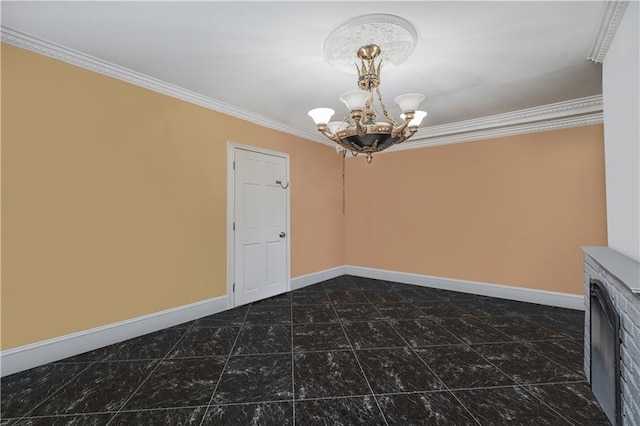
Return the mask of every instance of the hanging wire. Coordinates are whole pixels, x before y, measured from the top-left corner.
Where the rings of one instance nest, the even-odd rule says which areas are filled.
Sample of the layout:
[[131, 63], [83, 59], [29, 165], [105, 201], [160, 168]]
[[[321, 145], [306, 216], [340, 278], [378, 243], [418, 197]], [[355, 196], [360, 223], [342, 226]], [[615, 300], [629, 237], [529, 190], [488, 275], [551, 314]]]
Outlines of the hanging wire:
[[346, 198], [345, 193], [346, 191], [345, 176], [346, 156], [347, 155], [343, 155], [342, 170], [342, 212], [344, 216], [346, 208], [345, 206], [346, 202]]

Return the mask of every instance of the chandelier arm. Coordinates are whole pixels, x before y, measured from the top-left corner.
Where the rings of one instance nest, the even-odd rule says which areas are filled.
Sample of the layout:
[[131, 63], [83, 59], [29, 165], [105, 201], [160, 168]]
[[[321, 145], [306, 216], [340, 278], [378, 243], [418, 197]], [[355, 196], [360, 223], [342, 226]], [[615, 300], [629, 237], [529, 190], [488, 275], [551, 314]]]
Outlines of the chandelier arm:
[[418, 126], [413, 126], [409, 127], [409, 133], [408, 138], [413, 136], [417, 131], [418, 130]]
[[340, 139], [338, 136], [329, 132], [326, 127], [322, 129], [318, 129], [323, 135], [327, 137], [333, 141], [337, 143], [339, 143]]
[[[408, 126], [411, 121], [415, 116], [415, 111], [406, 111], [405, 114], [404, 118], [404, 122], [399, 126], [398, 127], [393, 129], [392, 135], [396, 137], [404, 133], [404, 131]], [[407, 138], [411, 137], [415, 131], [418, 129], [414, 129], [414, 131], [407, 136]]]
[[418, 128], [418, 126], [410, 126], [412, 127], [408, 127], [408, 132], [403, 132], [401, 139], [396, 143], [398, 144], [402, 143], [405, 141], [410, 138], [417, 132]]
[[408, 125], [408, 121], [405, 120], [401, 125], [393, 128], [392, 133], [391, 132], [392, 137], [397, 137], [402, 135], [406, 139], [411, 136], [410, 135], [406, 135], [406, 133], [404, 132]]

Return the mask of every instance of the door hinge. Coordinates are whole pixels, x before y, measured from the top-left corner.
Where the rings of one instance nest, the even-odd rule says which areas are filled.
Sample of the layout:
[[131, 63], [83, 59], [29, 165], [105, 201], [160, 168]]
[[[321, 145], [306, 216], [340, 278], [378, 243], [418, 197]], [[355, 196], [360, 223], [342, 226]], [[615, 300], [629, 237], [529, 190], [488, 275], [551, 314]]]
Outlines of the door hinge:
[[235, 230], [235, 222], [233, 222], [233, 226], [232, 227], [234, 232]]
[[233, 283], [233, 287], [232, 291], [235, 292], [235, 283]]

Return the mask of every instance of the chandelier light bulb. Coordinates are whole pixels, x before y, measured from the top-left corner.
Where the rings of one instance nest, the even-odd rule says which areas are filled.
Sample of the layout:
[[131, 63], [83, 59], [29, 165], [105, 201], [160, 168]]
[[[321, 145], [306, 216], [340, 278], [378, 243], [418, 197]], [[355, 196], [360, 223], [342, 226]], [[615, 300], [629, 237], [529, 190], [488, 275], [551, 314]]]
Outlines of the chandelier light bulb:
[[411, 93], [407, 94], [401, 95], [394, 99], [394, 102], [399, 105], [402, 111], [406, 113], [408, 111], [415, 111], [419, 106], [421, 102], [425, 99], [424, 95], [417, 93]]
[[340, 97], [340, 100], [346, 105], [349, 111], [354, 110], [363, 110], [366, 102], [370, 95], [369, 91], [359, 90], [354, 90], [343, 93]]
[[[427, 116], [427, 112], [419, 110], [416, 110], [414, 114], [414, 118], [408, 123], [408, 127], [418, 127], [426, 116]], [[401, 119], [403, 120], [405, 119], [405, 115], [404, 113], [400, 115]]]
[[335, 121], [327, 123], [327, 127], [332, 134], [336, 134], [338, 131], [346, 129], [348, 127], [348, 123], [347, 123], [343, 121]]
[[308, 114], [314, 121], [316, 125], [326, 125], [334, 114], [336, 112], [330, 108], [316, 108], [309, 111]]

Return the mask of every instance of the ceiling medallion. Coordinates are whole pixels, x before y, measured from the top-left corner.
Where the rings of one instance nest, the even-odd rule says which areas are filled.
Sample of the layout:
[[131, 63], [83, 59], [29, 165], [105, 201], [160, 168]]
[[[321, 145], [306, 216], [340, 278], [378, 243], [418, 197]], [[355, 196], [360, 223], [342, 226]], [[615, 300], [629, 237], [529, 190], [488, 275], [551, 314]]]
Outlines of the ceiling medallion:
[[356, 17], [343, 22], [331, 31], [325, 40], [323, 47], [325, 60], [339, 70], [354, 74], [354, 54], [360, 47], [370, 44], [376, 44], [381, 50], [379, 59], [383, 60], [386, 67], [390, 68], [398, 65], [405, 61], [414, 51], [418, 38], [418, 34], [414, 26], [408, 21], [398, 16], [386, 14], [370, 14]]
[[[394, 99], [403, 112], [400, 124], [388, 113], [380, 91], [380, 75], [383, 61], [396, 65], [405, 60], [413, 51], [417, 38], [417, 30], [407, 21], [394, 15], [365, 15], [346, 22], [330, 33], [324, 45], [326, 59], [338, 68], [343, 70], [347, 60], [352, 61], [354, 52], [360, 60], [360, 65], [350, 61], [350, 69], [355, 69], [358, 76], [358, 89], [344, 93], [340, 98], [349, 110], [342, 121], [329, 121], [335, 112], [332, 108], [315, 108], [308, 112], [316, 124], [319, 131], [336, 143], [336, 150], [344, 156], [348, 150], [355, 156], [361, 153], [366, 154], [367, 162], [371, 163], [373, 153], [381, 151], [395, 144], [403, 142], [414, 135], [427, 112], [416, 110], [425, 97], [421, 94], [412, 93], [399, 96]], [[380, 111], [386, 121], [378, 121]]]

